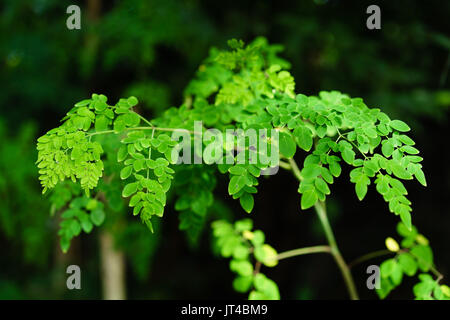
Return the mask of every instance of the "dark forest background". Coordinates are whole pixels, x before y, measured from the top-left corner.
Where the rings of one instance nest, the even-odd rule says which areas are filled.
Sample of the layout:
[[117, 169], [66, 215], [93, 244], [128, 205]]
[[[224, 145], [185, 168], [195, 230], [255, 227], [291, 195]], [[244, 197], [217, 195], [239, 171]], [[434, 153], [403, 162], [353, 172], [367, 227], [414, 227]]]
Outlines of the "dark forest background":
[[[49, 198], [42, 196], [37, 177], [35, 139], [56, 125], [74, 103], [90, 96], [93, 92], [106, 94], [111, 102], [128, 95], [138, 96], [143, 114], [151, 118], [166, 108], [180, 105], [183, 100], [183, 90], [212, 46], [225, 48], [227, 39], [236, 38], [249, 42], [257, 36], [266, 36], [271, 43], [280, 43], [286, 48], [282, 56], [292, 63], [291, 71], [296, 81], [296, 92], [313, 96], [322, 90], [338, 90], [364, 99], [370, 107], [379, 107], [394, 118], [408, 122], [412, 128], [411, 135], [422, 152], [428, 187], [424, 188], [415, 182], [408, 182], [409, 197], [413, 203], [413, 223], [430, 241], [438, 270], [445, 275], [444, 282], [448, 284], [450, 275], [449, 207], [448, 132], [450, 97], [450, 74], [449, 1], [340, 1], [336, 0], [274, 1], [203, 1], [197, 0], [123, 1], [1, 0], [0, 8], [0, 299], [98, 299], [102, 297], [99, 261], [98, 230], [79, 236], [66, 256], [61, 253], [57, 236], [58, 218], [50, 216]], [[233, 275], [228, 268], [228, 261], [212, 254], [209, 228], [205, 229], [197, 245], [192, 245], [178, 228], [178, 216], [170, 203], [164, 217], [153, 235], [129, 213], [130, 228], [119, 236], [119, 249], [125, 251], [127, 297], [133, 299], [246, 298], [232, 290]], [[331, 222], [345, 260], [350, 261], [367, 252], [383, 249], [386, 236], [394, 236], [398, 218], [389, 212], [386, 204], [372, 188], [362, 203], [356, 199], [354, 185], [342, 178], [333, 186], [329, 209]], [[326, 242], [313, 211], [301, 212], [296, 179], [282, 172], [261, 183], [252, 215], [256, 226], [265, 232], [269, 243], [279, 251]], [[318, 254], [285, 260], [265, 273], [279, 284], [282, 299], [347, 299], [347, 294], [338, 269], [331, 256]], [[219, 179], [216, 193], [235, 220], [246, 216], [237, 202], [227, 196], [226, 181]], [[376, 294], [365, 287], [367, 265], [383, 261], [375, 259], [352, 269], [362, 299], [377, 299]], [[82, 290], [68, 291], [65, 286], [65, 267], [70, 264], [80, 265], [82, 272]], [[382, 16], [382, 30], [368, 30], [366, 8], [373, 3], [380, 5]], [[68, 30], [66, 8], [71, 4], [78, 4], [82, 11], [81, 30]], [[411, 299], [414, 279], [409, 278], [390, 295], [390, 299]]]

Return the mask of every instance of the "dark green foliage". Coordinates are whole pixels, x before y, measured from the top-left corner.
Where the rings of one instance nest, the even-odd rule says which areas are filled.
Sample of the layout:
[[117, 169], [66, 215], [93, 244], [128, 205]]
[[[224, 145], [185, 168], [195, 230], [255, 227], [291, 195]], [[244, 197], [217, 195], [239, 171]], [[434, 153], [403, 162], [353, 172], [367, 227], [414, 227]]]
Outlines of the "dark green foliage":
[[30, 147], [37, 128], [30, 123], [23, 125], [17, 129], [18, 134], [14, 136], [8, 135], [6, 124], [0, 120], [0, 229], [3, 235], [13, 247], [15, 251], [22, 253], [21, 259], [28, 265], [34, 263], [41, 267], [47, 264], [50, 251], [47, 244], [50, 240], [51, 230], [48, 225], [48, 204], [43, 202], [38, 192], [38, 187], [35, 182], [37, 171], [30, 159], [36, 157], [36, 151]]

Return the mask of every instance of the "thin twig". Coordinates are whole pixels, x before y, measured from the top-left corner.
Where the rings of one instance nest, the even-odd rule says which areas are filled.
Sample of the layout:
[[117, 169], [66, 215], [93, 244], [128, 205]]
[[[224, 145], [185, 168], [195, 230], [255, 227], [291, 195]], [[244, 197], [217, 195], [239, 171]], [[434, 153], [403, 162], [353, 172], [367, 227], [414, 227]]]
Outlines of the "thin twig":
[[331, 247], [326, 245], [321, 245], [317, 246], [314, 246], [295, 249], [283, 252], [278, 254], [276, 258], [277, 261], [292, 257], [309, 254], [316, 253], [326, 252], [327, 253], [331, 253]]
[[[355, 284], [349, 268], [342, 256], [337, 245], [334, 235], [328, 220], [325, 203], [317, 201], [314, 206], [315, 209], [323, 228], [331, 249], [331, 252], [340, 270], [343, 277], [349, 293], [351, 300], [357, 300], [359, 299]], [[294, 175], [299, 181], [303, 180], [301, 173], [294, 159], [290, 158], [292, 159], [288, 159], [292, 171]]]
[[391, 254], [395, 253], [389, 250], [385, 249], [386, 250], [380, 250], [368, 253], [354, 260], [348, 264], [349, 268], [351, 268], [365, 261], [370, 260], [377, 257], [384, 256], [390, 254]]

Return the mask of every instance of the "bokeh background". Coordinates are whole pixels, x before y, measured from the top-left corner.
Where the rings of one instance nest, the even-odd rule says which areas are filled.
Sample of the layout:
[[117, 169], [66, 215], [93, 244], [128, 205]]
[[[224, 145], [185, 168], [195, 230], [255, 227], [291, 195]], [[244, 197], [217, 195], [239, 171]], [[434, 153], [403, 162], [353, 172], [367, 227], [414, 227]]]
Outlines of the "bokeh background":
[[[291, 62], [297, 92], [311, 95], [323, 90], [338, 90], [364, 99], [369, 106], [381, 108], [391, 116], [408, 122], [412, 128], [411, 135], [422, 152], [428, 187], [424, 188], [415, 182], [408, 182], [407, 186], [413, 205], [413, 222], [429, 240], [434, 252], [437, 269], [444, 274], [446, 284], [450, 276], [448, 134], [450, 95], [450, 75], [449, 1], [340, 1], [336, 0], [274, 1], [127, 0], [123, 1], [1, 0], [0, 8], [0, 299], [99, 299], [103, 297], [99, 240], [103, 227], [77, 237], [67, 254], [61, 254], [57, 233], [59, 217], [51, 216], [49, 198], [42, 195], [37, 177], [35, 139], [56, 125], [74, 103], [90, 96], [93, 92], [106, 94], [111, 102], [133, 94], [139, 98], [142, 113], [151, 118], [166, 108], [180, 105], [183, 100], [183, 90], [212, 46], [225, 48], [227, 39], [238, 38], [248, 42], [258, 36], [266, 36], [271, 43], [280, 43], [286, 48], [282, 56]], [[228, 268], [228, 261], [214, 255], [210, 243], [211, 234], [208, 225], [195, 243], [188, 240], [185, 232], [179, 230], [177, 214], [170, 203], [161, 222], [153, 235], [124, 208], [116, 212], [128, 224], [113, 235], [125, 265], [125, 296], [131, 299], [246, 298], [232, 290], [233, 275]], [[386, 236], [394, 236], [398, 218], [389, 212], [386, 203], [371, 188], [364, 202], [359, 202], [348, 179], [340, 179], [333, 187], [329, 208], [331, 222], [344, 257], [348, 261], [368, 252], [383, 249]], [[288, 174], [281, 173], [261, 183], [252, 215], [256, 226], [265, 232], [268, 242], [279, 251], [326, 242], [313, 211], [301, 212], [296, 180]], [[347, 294], [341, 276], [331, 256], [318, 254], [285, 260], [265, 273], [279, 284], [283, 299], [347, 299]], [[234, 219], [246, 217], [238, 204], [227, 196], [226, 181], [219, 178], [216, 193], [217, 207]], [[80, 265], [82, 272], [82, 290], [67, 291], [65, 268], [70, 264]], [[365, 287], [367, 263], [352, 269], [362, 299], [377, 299], [376, 294]], [[382, 14], [382, 30], [366, 29], [366, 7], [373, 3], [379, 4]], [[71, 4], [78, 4], [82, 9], [81, 30], [68, 30], [66, 8]], [[390, 295], [390, 299], [411, 299], [414, 280], [409, 278]], [[370, 264], [382, 261], [374, 259]]]

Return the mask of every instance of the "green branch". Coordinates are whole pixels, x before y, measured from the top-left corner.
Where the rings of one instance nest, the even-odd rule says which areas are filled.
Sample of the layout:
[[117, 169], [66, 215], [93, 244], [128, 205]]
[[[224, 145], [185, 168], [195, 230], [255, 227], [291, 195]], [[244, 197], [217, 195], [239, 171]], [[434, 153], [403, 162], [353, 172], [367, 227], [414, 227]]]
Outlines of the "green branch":
[[[350, 296], [352, 300], [358, 300], [359, 298], [357, 293], [355, 284], [349, 268], [342, 256], [337, 245], [335, 238], [327, 217], [325, 203], [320, 203], [319, 201], [315, 203], [314, 207], [319, 218], [330, 246], [331, 250], [330, 252], [333, 256], [340, 270], [343, 277], [348, 290]], [[303, 180], [301, 173], [294, 159], [288, 159], [292, 172], [299, 181]]]
[[[139, 130], [153, 130], [158, 131], [177, 132], [187, 132], [191, 134], [201, 134], [200, 132], [196, 132], [185, 129], [173, 128], [153, 127], [129, 127], [131, 128], [127, 128], [123, 129], [126, 131]], [[107, 130], [103, 131], [99, 131], [88, 134], [86, 137], [90, 137], [96, 135], [106, 134], [113, 133], [121, 133], [114, 130]]]
[[377, 257], [384, 256], [386, 255], [396, 253], [386, 249], [384, 250], [380, 250], [368, 253], [354, 260], [348, 264], [349, 268], [351, 268], [365, 261], [370, 260]]
[[331, 252], [334, 258], [340, 269], [341, 273], [343, 277], [352, 300], [357, 300], [359, 299], [354, 282], [354, 281], [349, 268], [342, 256], [337, 245], [334, 235], [328, 220], [324, 203], [316, 202], [315, 207], [317, 213], [324, 229], [327, 239], [331, 247]]
[[321, 245], [319, 246], [305, 247], [303, 248], [295, 249], [283, 252], [278, 254], [276, 258], [277, 261], [284, 259], [297, 256], [315, 253], [319, 253], [323, 252], [330, 253], [331, 251], [331, 246]]

